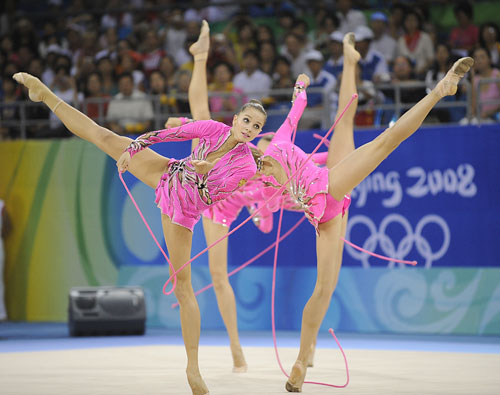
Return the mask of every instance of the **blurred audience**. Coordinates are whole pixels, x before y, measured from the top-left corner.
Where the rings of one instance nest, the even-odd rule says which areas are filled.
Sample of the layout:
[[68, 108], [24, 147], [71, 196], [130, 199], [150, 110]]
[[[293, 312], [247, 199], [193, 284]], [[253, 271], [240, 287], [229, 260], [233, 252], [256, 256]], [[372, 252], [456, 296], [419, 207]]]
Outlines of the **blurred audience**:
[[225, 62], [221, 62], [214, 67], [213, 72], [213, 78], [212, 82], [208, 87], [209, 92], [217, 92], [227, 94], [222, 96], [210, 96], [209, 101], [210, 110], [212, 113], [223, 112], [228, 112], [231, 114], [221, 117], [215, 117], [214, 119], [231, 125], [232, 120], [232, 116], [235, 112], [243, 103], [245, 99], [242, 90], [234, 86], [233, 81], [234, 70], [230, 64]]
[[142, 55], [142, 68], [147, 78], [153, 70], [158, 70], [160, 63], [162, 57], [166, 55], [166, 52], [160, 48], [160, 43], [156, 31], [151, 29], [146, 32], [144, 39], [144, 49]]
[[286, 93], [282, 93], [274, 94], [271, 98], [271, 103], [285, 102], [288, 104], [290, 101], [290, 95], [295, 81], [293, 78], [291, 70], [291, 63], [287, 58], [283, 56], [279, 56], [276, 60], [273, 75], [272, 85], [272, 89], [285, 89], [288, 91]]
[[[420, 86], [415, 86], [415, 84], [420, 82], [416, 77], [413, 62], [406, 56], [398, 55], [394, 61], [393, 74], [391, 84], [398, 89], [384, 89], [383, 92], [386, 98], [391, 102], [395, 102], [397, 94], [399, 97], [402, 104], [412, 104], [416, 103], [426, 95], [425, 88]], [[408, 109], [406, 109], [401, 112], [403, 113]]]
[[277, 55], [276, 47], [272, 41], [261, 41], [259, 47], [260, 69], [267, 74], [271, 76], [272, 75]]
[[307, 64], [307, 69], [306, 74], [308, 74], [310, 78], [310, 84], [308, 88], [308, 105], [301, 119], [301, 127], [306, 128], [317, 128], [321, 126], [321, 118], [315, 110], [319, 110], [323, 109], [325, 104], [324, 95], [329, 95], [327, 103], [331, 109], [336, 101], [336, 97], [331, 96], [336, 85], [336, 78], [331, 74], [323, 69], [324, 63], [324, 59], [322, 53], [316, 50], [312, 50], [307, 53], [305, 57]]
[[396, 41], [405, 34], [404, 21], [404, 17], [407, 10], [407, 6], [401, 3], [397, 2], [390, 7], [389, 13], [389, 22], [388, 20], [389, 33]]
[[344, 35], [339, 31], [336, 31], [331, 34], [328, 46], [329, 50], [329, 57], [324, 67], [325, 70], [330, 73], [337, 78], [343, 67], [343, 39]]
[[499, 78], [500, 74], [499, 69], [492, 67], [490, 52], [485, 48], [479, 47], [474, 50], [473, 55], [475, 63], [471, 73], [473, 82], [472, 111], [473, 116], [483, 119], [493, 119], [497, 120], [500, 109], [500, 103], [488, 103], [488, 101], [495, 100], [500, 100], [500, 82], [488, 81], [482, 81], [486, 79]]
[[471, 5], [468, 1], [459, 1], [454, 8], [454, 15], [459, 25], [451, 30], [449, 40], [449, 44], [454, 53], [458, 54], [461, 56], [467, 56], [468, 52], [472, 50], [477, 45], [479, 37], [479, 29], [473, 22], [473, 9]]
[[[116, 81], [113, 63], [109, 57], [103, 57], [97, 61], [97, 70], [101, 77], [101, 86], [102, 92], [108, 95], [108, 96], [112, 96], [118, 93], [118, 85]], [[129, 67], [132, 68], [133, 64]], [[121, 71], [125, 72], [126, 70]]]
[[500, 64], [500, 37], [498, 25], [495, 23], [489, 22], [482, 25], [480, 31], [479, 42], [480, 46], [488, 49], [491, 57], [492, 64], [499, 68]]
[[151, 129], [153, 117], [153, 108], [150, 101], [144, 93], [134, 88], [134, 83], [133, 76], [126, 72], [120, 75], [118, 84], [119, 88], [119, 93], [113, 97], [109, 104], [107, 118], [110, 129], [119, 134], [139, 134]]
[[15, 122], [20, 120], [19, 111], [19, 107], [15, 103], [19, 98], [18, 86], [11, 76], [5, 76], [2, 80], [2, 84], [3, 96], [2, 105], [0, 108], [0, 118], [2, 122], [0, 124], [0, 140], [4, 140], [18, 138], [20, 137], [20, 127], [15, 125]]
[[[358, 83], [360, 111], [356, 124], [370, 124], [373, 120], [372, 104], [379, 101], [381, 93], [373, 92], [378, 82], [391, 80], [399, 85], [424, 79], [428, 90], [442, 77], [456, 56], [474, 52], [479, 64], [475, 68], [475, 87], [482, 86], [475, 104], [496, 98], [497, 83], [478, 84], [485, 79], [496, 75], [500, 59], [500, 37], [497, 23], [485, 22], [479, 29], [473, 22], [489, 19], [475, 3], [463, 0], [436, 7], [430, 2], [356, 2], [349, 0], [318, 2], [290, 2], [243, 5], [218, 4], [219, 0], [189, 2], [189, 9], [170, 1], [133, 0], [125, 2], [110, 0], [103, 4], [103, 15], [87, 11], [95, 8], [90, 0], [51, 1], [46, 18], [34, 18], [25, 4], [9, 0], [0, 10], [0, 91], [2, 120], [16, 119], [23, 114], [15, 103], [26, 98], [25, 89], [13, 89], [8, 77], [18, 71], [28, 71], [94, 118], [108, 119], [110, 109], [129, 116], [128, 105], [132, 110], [133, 120], [121, 123], [119, 118], [113, 120], [119, 133], [138, 133], [159, 119], [158, 113], [189, 113], [187, 93], [193, 65], [189, 47], [198, 37], [202, 19], [212, 20], [210, 49], [207, 65], [210, 90], [244, 95], [245, 99], [263, 99], [264, 104], [285, 108], [290, 106], [290, 90], [298, 73], [308, 72], [313, 87], [319, 87], [323, 92], [332, 89], [331, 102], [336, 100], [332, 82], [339, 79], [343, 64], [343, 37], [349, 31], [355, 32], [357, 48], [361, 54]], [[25, 127], [27, 137], [47, 137], [68, 135], [61, 124], [43, 105], [30, 102], [24, 109], [27, 118], [40, 120]], [[232, 111], [236, 108], [235, 97], [210, 97], [212, 111]], [[458, 112], [450, 108], [433, 110], [430, 116], [444, 122], [455, 120]], [[481, 117], [492, 119], [498, 115], [496, 105], [484, 103]], [[406, 87], [401, 93], [404, 101], [412, 102], [423, 92]], [[447, 18], [453, 8], [456, 25], [447, 29], [448, 19], [438, 20], [436, 10], [445, 11]], [[312, 108], [324, 106], [321, 94], [311, 92], [308, 103]], [[137, 119], [132, 98], [139, 99], [147, 119]], [[19, 130], [8, 130], [5, 122], [1, 125], [3, 138], [18, 138]], [[131, 93], [126, 93], [119, 84], [128, 82], [132, 76]], [[113, 105], [100, 107], [97, 102], [113, 98]], [[271, 88], [284, 88], [284, 93], [268, 95]], [[161, 12], [151, 12], [152, 7], [169, 4]], [[388, 102], [394, 99], [394, 93], [383, 90]], [[443, 101], [462, 100], [459, 94]], [[145, 94], [154, 95], [151, 104]]]
[[329, 43], [332, 33], [336, 31], [339, 27], [339, 21], [335, 14], [326, 14], [320, 21], [315, 33], [314, 39], [315, 47], [322, 52], [325, 57], [329, 55]]
[[383, 55], [387, 64], [391, 66], [395, 56], [397, 47], [397, 43], [395, 39], [388, 34], [388, 18], [384, 13], [380, 12], [376, 12], [371, 15], [370, 20], [371, 27], [373, 34], [373, 36], [370, 47]]
[[82, 111], [91, 118], [101, 123], [106, 117], [109, 104], [108, 100], [111, 96], [104, 92], [101, 74], [98, 72], [92, 72], [87, 76], [84, 93], [84, 100], [82, 106]]
[[246, 95], [249, 100], [254, 99], [260, 100], [263, 97], [268, 96], [272, 83], [271, 77], [259, 69], [259, 60], [257, 52], [254, 50], [247, 50], [243, 57], [243, 70], [234, 76], [234, 86], [242, 91]]
[[305, 55], [307, 51], [306, 46], [306, 42], [304, 37], [292, 32], [288, 32], [285, 37], [284, 45], [281, 50], [281, 54], [289, 59], [291, 63], [292, 75], [296, 78], [300, 74], [304, 72], [306, 64]]
[[155, 102], [158, 106], [154, 109], [156, 110], [166, 118], [170, 112], [169, 105], [168, 89], [167, 80], [162, 72], [158, 70], [155, 70], [151, 72], [149, 79], [149, 88], [148, 93], [156, 98]]
[[410, 8], [405, 15], [404, 22], [405, 34], [399, 38], [397, 53], [400, 56], [408, 57], [411, 61], [415, 63], [415, 73], [419, 76], [424, 76], [434, 60], [434, 49], [432, 41], [429, 34], [421, 30], [421, 26], [422, 22], [418, 13]]
[[338, 30], [345, 34], [349, 32], [353, 32], [360, 26], [367, 26], [365, 15], [362, 11], [353, 9], [351, 0], [336, 0], [337, 16], [339, 20], [340, 25]]
[[164, 77], [166, 81], [167, 88], [169, 88], [173, 86], [175, 82], [175, 76], [177, 69], [177, 67], [173, 58], [169, 55], [165, 55], [161, 60], [159, 66], [159, 70], [162, 74]]
[[169, 105], [173, 113], [177, 113], [187, 115], [189, 116], [190, 112], [190, 108], [188, 98], [188, 93], [189, 85], [191, 78], [191, 70], [183, 69], [178, 71], [175, 77], [175, 82], [173, 86], [170, 90], [169, 101]]
[[361, 56], [358, 64], [360, 65], [362, 73], [362, 79], [365, 80], [372, 81], [376, 83], [386, 82], [390, 80], [388, 66], [383, 54], [382, 54], [371, 47], [371, 43], [374, 36], [370, 28], [363, 26], [359, 26], [355, 31], [356, 48]]
[[[451, 49], [447, 44], [441, 43], [436, 46], [435, 55], [436, 53], [435, 61], [427, 73], [425, 78], [426, 86], [426, 91], [428, 94], [446, 74], [454, 62], [458, 57], [457, 55], [453, 55]], [[430, 116], [437, 118], [437, 121], [442, 122], [448, 122], [453, 121], [457, 122], [464, 117], [465, 113], [461, 107], [451, 107], [449, 108], [435, 108], [431, 111]], [[461, 92], [460, 89], [456, 96], [448, 96], [443, 99], [443, 101], [456, 101], [460, 96]]]
[[[228, 24], [225, 30], [226, 34], [232, 42], [232, 47], [234, 51], [239, 68], [242, 68], [244, 54], [249, 50], [257, 50], [256, 28], [252, 21], [247, 17], [243, 15], [239, 15]], [[229, 32], [234, 27], [236, 30], [236, 34]]]
[[[53, 82], [50, 88], [58, 97], [69, 104], [78, 107], [81, 98], [83, 100], [83, 95], [78, 93], [75, 79], [70, 74], [68, 65], [62, 65], [57, 66]], [[68, 137], [72, 135], [69, 132], [58, 117], [52, 112], [50, 112], [50, 130], [45, 130], [43, 134], [46, 134], [39, 137]]]

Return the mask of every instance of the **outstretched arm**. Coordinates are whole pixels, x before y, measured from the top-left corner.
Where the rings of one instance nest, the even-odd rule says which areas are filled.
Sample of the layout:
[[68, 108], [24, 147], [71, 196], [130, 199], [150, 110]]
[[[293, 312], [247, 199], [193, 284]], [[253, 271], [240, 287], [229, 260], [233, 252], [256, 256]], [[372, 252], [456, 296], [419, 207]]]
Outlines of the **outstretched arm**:
[[126, 150], [130, 155], [131, 157], [142, 150], [156, 143], [165, 142], [186, 141], [201, 137], [209, 134], [213, 123], [212, 121], [198, 121], [196, 122], [192, 121], [180, 126], [146, 133], [136, 138], [129, 146]]
[[121, 173], [127, 170], [129, 166], [131, 158], [137, 153], [154, 144], [162, 142], [185, 141], [211, 134], [214, 122], [209, 120], [210, 121], [190, 121], [181, 126], [169, 128], [158, 131], [149, 132], [140, 136], [130, 143], [130, 144], [119, 158], [116, 165]]
[[285, 140], [290, 141], [293, 131], [297, 126], [300, 119], [307, 104], [307, 98], [305, 90], [309, 85], [310, 81], [307, 75], [301, 73], [297, 78], [292, 99], [293, 103], [292, 107], [285, 121], [274, 135], [273, 140]]

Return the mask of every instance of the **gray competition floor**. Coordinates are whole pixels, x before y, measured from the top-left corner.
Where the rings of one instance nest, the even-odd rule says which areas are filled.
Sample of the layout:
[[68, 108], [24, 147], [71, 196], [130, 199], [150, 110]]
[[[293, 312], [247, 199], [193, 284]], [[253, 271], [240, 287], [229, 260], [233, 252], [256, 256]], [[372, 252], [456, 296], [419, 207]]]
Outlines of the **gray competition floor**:
[[[0, 323], [0, 395], [59, 394], [191, 394], [184, 375], [186, 360], [180, 331], [170, 331], [159, 328], [148, 328], [146, 336], [100, 337], [69, 338], [65, 324], [52, 324]], [[341, 391], [350, 394], [500, 394], [500, 337], [474, 337], [365, 335], [338, 333], [338, 337], [347, 355], [350, 371], [350, 382], [346, 389], [338, 389], [315, 385], [304, 385], [303, 394], [323, 394]], [[231, 372], [231, 359], [225, 333], [203, 331], [200, 343], [200, 367], [211, 394], [284, 394], [285, 377], [277, 365], [270, 332], [243, 332], [240, 336], [249, 367], [248, 373], [236, 374]], [[326, 333], [319, 335], [314, 367], [308, 370], [307, 380], [326, 382], [341, 385], [345, 383], [346, 375], [342, 356], [331, 336]], [[297, 354], [299, 334], [295, 332], [278, 332], [278, 346], [284, 369], [289, 370]]]

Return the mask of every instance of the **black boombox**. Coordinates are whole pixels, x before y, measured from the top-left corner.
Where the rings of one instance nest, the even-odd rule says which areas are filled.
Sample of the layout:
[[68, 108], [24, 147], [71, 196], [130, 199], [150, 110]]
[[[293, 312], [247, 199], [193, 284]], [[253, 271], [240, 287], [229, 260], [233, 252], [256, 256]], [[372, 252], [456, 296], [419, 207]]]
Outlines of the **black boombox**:
[[143, 335], [145, 331], [146, 310], [143, 290], [139, 287], [119, 287], [104, 286], [100, 287], [74, 287], [70, 289], [69, 295], [68, 318], [69, 331], [71, 336], [106, 335]]

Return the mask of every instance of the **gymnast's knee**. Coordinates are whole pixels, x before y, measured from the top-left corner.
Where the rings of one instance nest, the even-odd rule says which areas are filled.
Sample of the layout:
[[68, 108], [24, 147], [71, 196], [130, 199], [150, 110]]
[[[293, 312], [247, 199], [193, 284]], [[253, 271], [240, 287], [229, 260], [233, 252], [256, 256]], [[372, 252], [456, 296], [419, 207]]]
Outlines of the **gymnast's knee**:
[[216, 292], [220, 290], [222, 290], [229, 285], [229, 283], [228, 276], [226, 272], [218, 271], [212, 271], [211, 273], [214, 289]]
[[401, 141], [398, 140], [395, 135], [392, 131], [392, 127], [385, 129], [382, 133], [373, 140], [374, 144], [375, 142], [379, 148], [385, 152], [391, 152], [398, 147]]
[[337, 281], [333, 282], [335, 283], [329, 283], [329, 284], [321, 282], [317, 284], [314, 290], [314, 293], [315, 297], [323, 301], [329, 301], [336, 287]]
[[194, 297], [194, 292], [192, 286], [191, 281], [186, 279], [180, 278], [178, 277], [176, 286], [174, 290], [174, 293], [180, 304], [182, 300], [187, 300], [191, 297], [195, 298]]

